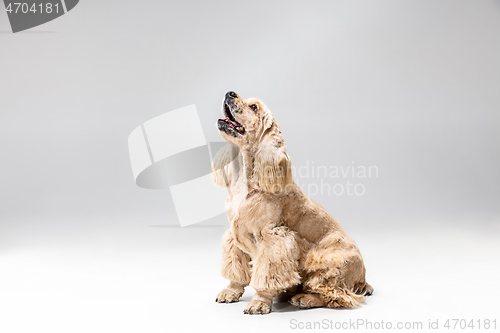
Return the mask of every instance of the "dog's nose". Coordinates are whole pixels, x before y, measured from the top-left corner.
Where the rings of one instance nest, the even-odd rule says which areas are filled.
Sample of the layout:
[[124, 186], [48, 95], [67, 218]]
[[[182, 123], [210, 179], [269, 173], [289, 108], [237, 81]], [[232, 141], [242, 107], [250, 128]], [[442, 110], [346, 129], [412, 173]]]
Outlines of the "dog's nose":
[[230, 91], [226, 93], [226, 98], [237, 98], [238, 96], [235, 92], [231, 91]]

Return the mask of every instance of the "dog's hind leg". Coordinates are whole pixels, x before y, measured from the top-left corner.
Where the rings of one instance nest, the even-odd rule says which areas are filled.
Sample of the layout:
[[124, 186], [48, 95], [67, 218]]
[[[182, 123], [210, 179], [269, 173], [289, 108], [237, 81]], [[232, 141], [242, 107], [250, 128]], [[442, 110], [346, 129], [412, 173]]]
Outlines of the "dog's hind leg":
[[276, 302], [289, 302], [292, 297], [298, 294], [302, 293], [303, 290], [301, 285], [296, 285], [282, 292], [278, 293], [278, 294], [275, 299]]
[[314, 293], [301, 293], [292, 297], [289, 301], [291, 304], [301, 309], [306, 309], [310, 308], [323, 307], [327, 306], [327, 302], [325, 300], [320, 294]]
[[360, 284], [356, 285], [354, 289], [354, 292], [357, 294], [366, 296], [370, 296], [373, 294], [374, 290], [374, 288], [369, 284], [365, 282], [364, 285]]
[[306, 277], [304, 282], [305, 286], [303, 292], [297, 294], [290, 299], [289, 303], [301, 309], [305, 309], [321, 307], [336, 308], [352, 308], [357, 307], [365, 294], [364, 291], [357, 293], [345, 287], [345, 283], [337, 277], [329, 277], [332, 273], [335, 274], [335, 270], [324, 269], [326, 270], [318, 270], [314, 272], [310, 272]]
[[[304, 291], [309, 294], [317, 294], [315, 304], [320, 304], [319, 299], [323, 302], [324, 306], [331, 308], [353, 308], [357, 307], [369, 291], [371, 286], [365, 284], [365, 270], [362, 258], [354, 242], [351, 241], [338, 234], [332, 234], [327, 237], [318, 245], [310, 250], [307, 254], [303, 264], [304, 279], [303, 279]], [[300, 306], [300, 296], [296, 295], [295, 303], [301, 307], [307, 306]], [[311, 297], [307, 298], [312, 301]]]
[[356, 294], [350, 289], [339, 286], [335, 281], [330, 281], [332, 282], [327, 282], [323, 285], [316, 287], [318, 288], [313, 289], [318, 292], [326, 307], [331, 308], [354, 308], [358, 307], [360, 303], [363, 299], [363, 295]]
[[297, 295], [293, 300], [292, 304], [301, 308], [306, 308], [313, 307], [311, 304], [315, 307], [320, 306], [325, 306], [331, 308], [356, 308], [364, 298], [365, 292], [357, 294], [349, 280], [345, 275], [349, 274], [344, 270], [351, 265], [344, 262], [335, 267], [331, 267], [324, 269], [319, 269], [308, 274], [304, 282], [304, 289], [307, 294], [312, 295], [316, 295], [314, 299], [310, 296], [301, 301], [303, 295]]
[[222, 276], [231, 281], [227, 288], [222, 290], [218, 295], [215, 302], [224, 303], [231, 303], [236, 302], [240, 299], [244, 292], [244, 288], [249, 284], [251, 278], [250, 263], [250, 256], [239, 249], [236, 245], [235, 240], [229, 228], [223, 236], [222, 251]]

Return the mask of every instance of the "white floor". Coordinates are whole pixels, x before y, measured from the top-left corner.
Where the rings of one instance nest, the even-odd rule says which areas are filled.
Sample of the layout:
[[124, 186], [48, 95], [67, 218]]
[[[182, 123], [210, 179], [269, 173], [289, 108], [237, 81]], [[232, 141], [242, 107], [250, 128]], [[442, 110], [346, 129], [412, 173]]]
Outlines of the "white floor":
[[370, 322], [375, 332], [389, 325], [423, 325], [419, 332], [427, 330], [430, 321], [438, 320], [440, 331], [454, 331], [444, 328], [447, 319], [475, 320], [475, 328], [458, 329], [465, 322], [458, 322], [457, 331], [496, 331], [478, 329], [476, 320], [496, 320], [497, 332], [500, 327], [500, 286], [500, 230], [497, 224], [479, 228], [454, 222], [437, 224], [428, 220], [425, 226], [415, 223], [404, 223], [413, 227], [398, 228], [396, 224], [380, 228], [375, 225], [365, 229], [346, 228], [361, 248], [368, 271], [368, 281], [375, 287], [375, 294], [367, 299], [365, 305], [355, 310], [337, 310], [323, 309], [297, 310], [289, 304], [275, 303], [271, 314], [263, 316], [244, 315], [243, 310], [254, 293], [249, 287], [240, 303], [232, 304], [218, 304], [214, 301], [217, 294], [227, 283], [219, 275], [219, 246], [224, 227], [183, 228], [159, 225], [128, 227], [77, 228], [55, 224], [44, 228], [31, 226], [29, 222], [20, 222], [0, 234], [0, 332], [194, 332], [215, 331], [225, 332], [288, 331], [320, 324], [325, 332], [344, 324], [343, 330], [357, 328], [348, 325], [353, 322], [359, 323], [358, 329], [363, 331], [367, 328], [360, 321]]

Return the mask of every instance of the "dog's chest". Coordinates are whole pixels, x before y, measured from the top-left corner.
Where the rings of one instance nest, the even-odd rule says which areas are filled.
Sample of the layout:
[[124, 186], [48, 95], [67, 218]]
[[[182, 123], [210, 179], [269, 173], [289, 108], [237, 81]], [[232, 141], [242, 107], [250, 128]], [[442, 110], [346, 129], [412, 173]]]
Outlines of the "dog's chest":
[[238, 218], [241, 207], [248, 194], [248, 188], [245, 181], [240, 181], [230, 188], [230, 194], [226, 201], [226, 209], [230, 223], [233, 223], [234, 220]]
[[256, 226], [248, 218], [248, 199], [249, 192], [248, 187], [244, 181], [241, 184], [237, 184], [231, 188], [231, 193], [226, 202], [227, 215], [231, 225], [231, 230], [235, 238], [238, 247], [243, 251], [249, 254], [253, 253], [255, 249], [255, 239], [254, 235]]

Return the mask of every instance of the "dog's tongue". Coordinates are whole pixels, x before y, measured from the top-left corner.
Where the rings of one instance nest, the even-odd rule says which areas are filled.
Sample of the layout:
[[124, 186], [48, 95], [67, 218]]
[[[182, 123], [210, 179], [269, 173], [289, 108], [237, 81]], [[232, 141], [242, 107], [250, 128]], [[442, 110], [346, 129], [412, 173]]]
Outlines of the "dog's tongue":
[[228, 122], [231, 127], [237, 127], [241, 125], [233, 121], [227, 117], [225, 118], [220, 118], [217, 120], [222, 120]]

